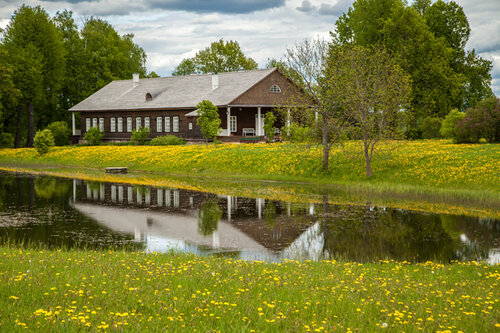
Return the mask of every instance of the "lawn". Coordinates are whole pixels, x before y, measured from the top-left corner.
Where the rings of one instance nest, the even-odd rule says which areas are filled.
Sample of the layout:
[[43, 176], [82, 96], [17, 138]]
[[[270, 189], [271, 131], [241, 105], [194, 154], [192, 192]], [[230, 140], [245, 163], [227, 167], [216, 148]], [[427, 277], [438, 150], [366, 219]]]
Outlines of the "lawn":
[[413, 264], [388, 261], [362, 264], [331, 261], [302, 263], [291, 261], [276, 264], [180, 254], [166, 254], [114, 251], [24, 249], [6, 246], [0, 248], [0, 330], [8, 332], [27, 329], [34, 331], [146, 331], [261, 332], [352, 331], [371, 332], [381, 330], [413, 332], [423, 331], [486, 332], [500, 329], [500, 265], [490, 266], [474, 262], [445, 265], [433, 263]]

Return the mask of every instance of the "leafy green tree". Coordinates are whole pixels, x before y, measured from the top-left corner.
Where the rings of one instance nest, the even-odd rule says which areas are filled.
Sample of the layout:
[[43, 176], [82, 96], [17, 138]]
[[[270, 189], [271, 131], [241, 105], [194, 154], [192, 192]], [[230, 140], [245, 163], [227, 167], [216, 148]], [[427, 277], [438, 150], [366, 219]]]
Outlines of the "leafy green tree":
[[258, 65], [253, 59], [244, 55], [237, 41], [225, 41], [222, 39], [214, 42], [204, 50], [198, 52], [193, 58], [184, 59], [173, 72], [172, 75], [186, 75], [196, 73], [211, 73], [229, 72], [241, 70], [250, 70], [257, 69]]
[[59, 122], [54, 122], [50, 124], [47, 128], [48, 129], [52, 132], [54, 138], [54, 142], [56, 146], [63, 146], [69, 144], [69, 137], [71, 133], [71, 131], [68, 126], [66, 122], [62, 121], [57, 121]]
[[383, 139], [394, 135], [398, 112], [407, 102], [410, 92], [410, 80], [397, 63], [385, 50], [376, 48], [367, 48], [347, 45], [340, 47], [331, 47], [327, 65], [325, 69], [326, 95], [340, 103], [344, 114], [350, 118], [359, 130], [363, 143], [363, 150], [366, 167], [366, 174], [368, 178], [372, 176], [371, 163], [376, 144]]
[[0, 43], [0, 130], [7, 130], [14, 125], [13, 120], [15, 116], [12, 111], [18, 103], [20, 96], [20, 91], [15, 87], [13, 79], [13, 70], [12, 65], [9, 61], [7, 53]]
[[215, 139], [217, 136], [221, 121], [218, 111], [217, 107], [211, 102], [207, 100], [203, 100], [202, 102], [198, 103], [197, 108], [199, 109], [198, 114], [197, 125], [200, 126], [200, 129], [207, 143], [209, 139]]
[[100, 129], [96, 127], [92, 127], [85, 133], [83, 138], [87, 143], [89, 145], [98, 145], [101, 143], [103, 136], [104, 138], [104, 133]]
[[202, 204], [198, 213], [198, 230], [200, 234], [204, 236], [208, 236], [218, 229], [218, 223], [222, 217], [222, 210], [219, 206], [215, 200], [208, 199]]
[[62, 37], [47, 13], [40, 6], [32, 7], [23, 4], [14, 14], [3, 34], [3, 42], [5, 49], [12, 60], [14, 85], [22, 92], [21, 103], [27, 105], [28, 115], [28, 125], [27, 146], [32, 146], [35, 127], [44, 127], [53, 119], [58, 97], [63, 81], [65, 67], [64, 58], [65, 54], [62, 41]]
[[151, 133], [151, 129], [144, 127], [140, 127], [136, 130], [133, 130], [132, 133], [130, 141], [134, 144], [137, 145], [144, 145], [149, 137]]
[[272, 112], [268, 112], [265, 114], [264, 123], [264, 131], [266, 135], [268, 143], [272, 141], [275, 135], [276, 128], [274, 126], [276, 120], [276, 116]]
[[455, 137], [455, 129], [457, 122], [461, 120], [465, 117], [465, 113], [457, 111], [459, 110], [457, 109], [452, 109], [446, 116], [443, 121], [441, 126], [440, 133], [442, 137], [447, 138], [451, 138]]
[[51, 131], [47, 129], [45, 129], [41, 131], [37, 131], [37, 132], [34, 138], [34, 146], [37, 151], [40, 155], [42, 155], [46, 154], [49, 150], [50, 146], [54, 146], [54, 138]]

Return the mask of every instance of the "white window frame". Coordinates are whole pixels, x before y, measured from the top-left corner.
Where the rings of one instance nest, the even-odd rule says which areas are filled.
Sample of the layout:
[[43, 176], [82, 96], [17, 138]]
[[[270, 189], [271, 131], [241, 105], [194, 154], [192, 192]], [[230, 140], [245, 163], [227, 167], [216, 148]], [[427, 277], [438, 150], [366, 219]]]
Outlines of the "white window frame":
[[237, 132], [237, 116], [235, 116], [231, 115], [230, 118], [230, 132]]
[[144, 127], [150, 129], [150, 117], [144, 117]]
[[110, 132], [116, 132], [116, 119], [115, 117], [111, 117], [110, 120]]
[[123, 119], [122, 117], [118, 117], [117, 120], [117, 132], [123, 132]]
[[282, 92], [280, 87], [278, 85], [274, 84], [270, 87], [269, 91], [272, 93], [280, 93]]
[[193, 127], [192, 124], [193, 126], [192, 122], [189, 122], [188, 125], [188, 129], [191, 130], [192, 130]]
[[101, 117], [99, 119], [99, 130], [103, 132], [104, 132], [104, 119], [105, 118]]
[[135, 118], [136, 122], [136, 132], [141, 126], [142, 128], [142, 121], [141, 117], [137, 117]]
[[92, 127], [98, 127], [98, 120], [97, 118], [93, 118], [92, 121]]
[[132, 117], [127, 117], [127, 132], [132, 132]]
[[167, 132], [171, 132], [171, 126], [170, 117], [168, 116], [166, 117], [165, 118], [165, 130], [163, 131]]
[[88, 131], [91, 127], [91, 118], [86, 118], [86, 131]]
[[162, 121], [163, 121], [162, 117], [156, 117], [156, 131], [159, 133], [163, 132], [162, 131]]
[[179, 132], [179, 127], [180, 123], [179, 116], [173, 116], [172, 126], [173, 132]]

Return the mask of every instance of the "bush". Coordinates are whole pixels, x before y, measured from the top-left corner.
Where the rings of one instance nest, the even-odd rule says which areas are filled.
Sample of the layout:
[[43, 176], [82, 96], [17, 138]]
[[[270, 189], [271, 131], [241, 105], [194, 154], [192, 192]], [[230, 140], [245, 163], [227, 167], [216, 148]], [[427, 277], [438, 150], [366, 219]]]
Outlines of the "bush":
[[282, 135], [285, 139], [295, 143], [306, 142], [310, 142], [314, 141], [315, 134], [312, 128], [305, 126], [301, 126], [295, 123], [291, 123], [289, 128], [282, 128]]
[[144, 145], [149, 137], [151, 132], [149, 128], [144, 127], [140, 127], [136, 130], [133, 130], [132, 133], [131, 138], [130, 140], [132, 144], [139, 145]]
[[179, 137], [172, 135], [165, 135], [167, 136], [163, 136], [157, 137], [155, 138], [150, 141], [150, 145], [155, 146], [176, 145], [183, 145], [186, 143], [185, 140]]
[[425, 117], [420, 124], [420, 130], [422, 134], [422, 138], [425, 139], [430, 139], [439, 138], [441, 137], [440, 132], [442, 125], [443, 119], [439, 118]]
[[66, 122], [62, 121], [57, 121], [59, 122], [54, 122], [50, 124], [50, 125], [46, 127], [51, 131], [54, 137], [54, 141], [56, 146], [61, 146], [70, 144], [69, 143], [69, 137], [71, 133], [71, 131], [68, 126]]
[[264, 124], [264, 128], [265, 134], [267, 138], [267, 141], [270, 142], [274, 139], [276, 129], [274, 126], [274, 124], [276, 120], [276, 118], [272, 112], [267, 112], [265, 115]]
[[96, 127], [91, 127], [85, 134], [83, 138], [87, 143], [89, 145], [99, 145], [101, 142], [104, 135], [104, 134], [100, 129]]
[[452, 109], [448, 114], [442, 122], [440, 133], [442, 137], [447, 138], [455, 138], [455, 127], [457, 122], [465, 118], [465, 113], [461, 112], [460, 112], [456, 109]]
[[12, 148], [14, 145], [14, 137], [11, 133], [7, 133], [5, 132], [0, 134], [0, 148]]
[[200, 130], [207, 142], [211, 139], [215, 140], [218, 134], [219, 128], [221, 121], [219, 117], [218, 108], [211, 102], [207, 100], [204, 100], [196, 105], [199, 111], [199, 116], [197, 120], [197, 125], [200, 126]]
[[496, 126], [496, 122], [494, 117], [484, 108], [479, 108], [477, 109], [468, 109], [464, 118], [456, 123], [455, 128], [455, 136], [454, 138], [456, 143], [478, 143], [482, 138], [490, 142], [495, 142]]
[[34, 146], [37, 151], [40, 155], [46, 154], [49, 150], [50, 146], [54, 146], [54, 139], [53, 135], [51, 131], [47, 129], [45, 129], [41, 131], [37, 131], [35, 136], [34, 139]]

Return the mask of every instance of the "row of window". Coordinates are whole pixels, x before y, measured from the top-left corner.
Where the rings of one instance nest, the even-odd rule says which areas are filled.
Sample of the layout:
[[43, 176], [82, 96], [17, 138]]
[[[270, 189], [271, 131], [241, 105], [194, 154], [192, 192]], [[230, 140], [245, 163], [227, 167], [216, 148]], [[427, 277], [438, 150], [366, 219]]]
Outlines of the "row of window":
[[[165, 117], [156, 117], [156, 132], [179, 132], [179, 116], [174, 116], [172, 117], [169, 116]], [[110, 120], [110, 132], [123, 132], [123, 117], [111, 117]], [[86, 118], [86, 132], [92, 127], [98, 127], [102, 131], [104, 131], [104, 118]], [[132, 132], [133, 117], [126, 117], [126, 132]], [[136, 129], [142, 127], [142, 117], [135, 117]], [[150, 129], [150, 117], [144, 117], [144, 127]], [[192, 123], [189, 123], [189, 130], [192, 130]]]

